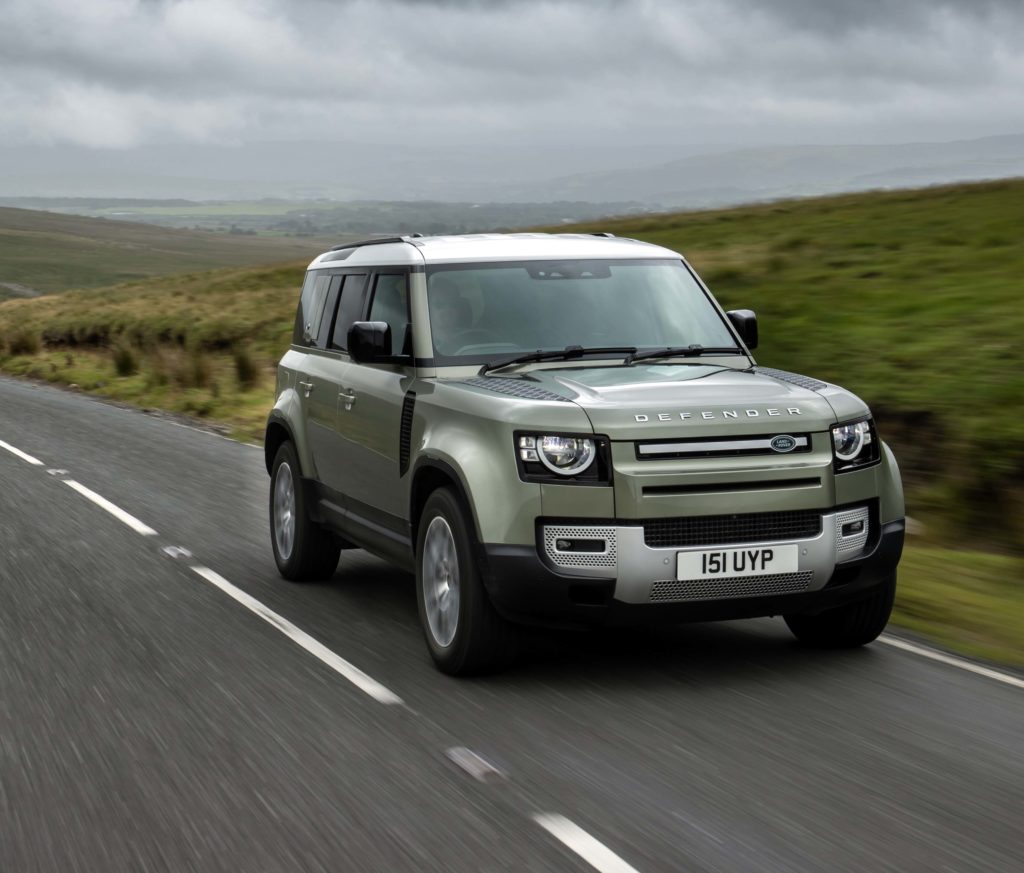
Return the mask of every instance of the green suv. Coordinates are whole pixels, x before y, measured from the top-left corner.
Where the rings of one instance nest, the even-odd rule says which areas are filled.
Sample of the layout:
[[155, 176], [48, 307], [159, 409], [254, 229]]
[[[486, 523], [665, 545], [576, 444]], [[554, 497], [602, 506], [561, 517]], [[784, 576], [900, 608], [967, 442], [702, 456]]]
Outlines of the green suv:
[[341, 548], [362, 548], [415, 573], [418, 608], [428, 648], [439, 668], [454, 675], [489, 670], [505, 662], [513, 648], [517, 623], [563, 626], [730, 619], [781, 614], [799, 640], [818, 646], [860, 646], [878, 637], [890, 616], [904, 535], [904, 502], [898, 467], [862, 400], [834, 384], [754, 364], [757, 322], [751, 310], [724, 312], [682, 256], [660, 247], [608, 234], [525, 234], [382, 238], [338, 247], [314, 259], [305, 277], [291, 346], [279, 364], [276, 401], [266, 429], [272, 547], [281, 575], [292, 580], [326, 579], [335, 573]]

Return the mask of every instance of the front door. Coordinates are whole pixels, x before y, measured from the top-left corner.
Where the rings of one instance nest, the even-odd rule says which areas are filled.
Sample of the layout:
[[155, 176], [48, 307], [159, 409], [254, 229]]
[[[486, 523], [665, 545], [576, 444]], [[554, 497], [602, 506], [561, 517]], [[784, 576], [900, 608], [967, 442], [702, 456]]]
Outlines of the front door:
[[[364, 365], [351, 363], [344, 375], [338, 410], [337, 426], [348, 468], [344, 474], [344, 492], [348, 500], [347, 509], [371, 522], [404, 534], [407, 509], [400, 482], [399, 451], [402, 406], [405, 394], [412, 382], [412, 368], [401, 363]], [[407, 275], [381, 272], [374, 277], [367, 320], [388, 322], [392, 333], [392, 355], [401, 356], [409, 351], [410, 333]]]

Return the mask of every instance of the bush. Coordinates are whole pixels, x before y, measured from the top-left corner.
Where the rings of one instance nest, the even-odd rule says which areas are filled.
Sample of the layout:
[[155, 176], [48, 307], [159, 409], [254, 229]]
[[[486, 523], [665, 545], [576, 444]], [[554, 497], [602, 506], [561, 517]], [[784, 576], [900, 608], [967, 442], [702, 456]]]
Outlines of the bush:
[[7, 337], [7, 344], [8, 350], [11, 355], [30, 355], [38, 353], [41, 347], [40, 338], [38, 334], [27, 330], [20, 330]]
[[236, 346], [234, 353], [234, 362], [237, 378], [241, 389], [246, 390], [254, 388], [259, 380], [259, 368], [252, 354], [248, 348], [241, 346]]
[[113, 345], [112, 354], [115, 370], [118, 376], [125, 377], [134, 375], [138, 370], [139, 366], [138, 355], [134, 348], [128, 343], [122, 340], [120, 340]]
[[178, 386], [183, 388], [206, 387], [210, 382], [212, 375], [212, 369], [210, 361], [207, 355], [199, 349], [194, 349], [176, 362], [173, 374], [174, 381]]

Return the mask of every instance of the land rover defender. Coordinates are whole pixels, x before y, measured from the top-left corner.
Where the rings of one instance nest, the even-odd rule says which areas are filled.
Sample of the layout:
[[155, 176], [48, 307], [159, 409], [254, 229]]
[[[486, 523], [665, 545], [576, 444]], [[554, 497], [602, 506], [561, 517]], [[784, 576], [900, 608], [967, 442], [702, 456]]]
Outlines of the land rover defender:
[[272, 546], [280, 574], [291, 580], [329, 579], [336, 571], [341, 549], [362, 548], [415, 573], [418, 609], [428, 649], [441, 670], [457, 675], [491, 669], [508, 659], [520, 623], [571, 626], [781, 616], [798, 639], [813, 646], [856, 647], [876, 639], [890, 617], [904, 535], [904, 502], [898, 467], [862, 400], [835, 384], [754, 363], [758, 324], [751, 310], [724, 312], [683, 256], [662, 247], [603, 234], [525, 234], [382, 238], [338, 247], [315, 258], [305, 275], [290, 348], [279, 364], [276, 401], [265, 430]]

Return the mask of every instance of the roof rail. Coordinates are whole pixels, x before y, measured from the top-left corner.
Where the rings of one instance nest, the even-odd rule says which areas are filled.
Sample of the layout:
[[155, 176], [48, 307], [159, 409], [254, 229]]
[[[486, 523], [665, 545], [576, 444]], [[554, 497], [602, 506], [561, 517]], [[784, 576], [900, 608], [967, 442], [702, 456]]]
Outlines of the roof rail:
[[420, 238], [424, 234], [417, 232], [402, 236], [380, 237], [371, 239], [340, 244], [332, 247], [329, 251], [337, 251], [347, 249], [373, 245], [401, 243], [413, 238]]
[[609, 232], [591, 232], [586, 235], [604, 238], [615, 238], [615, 235]]

